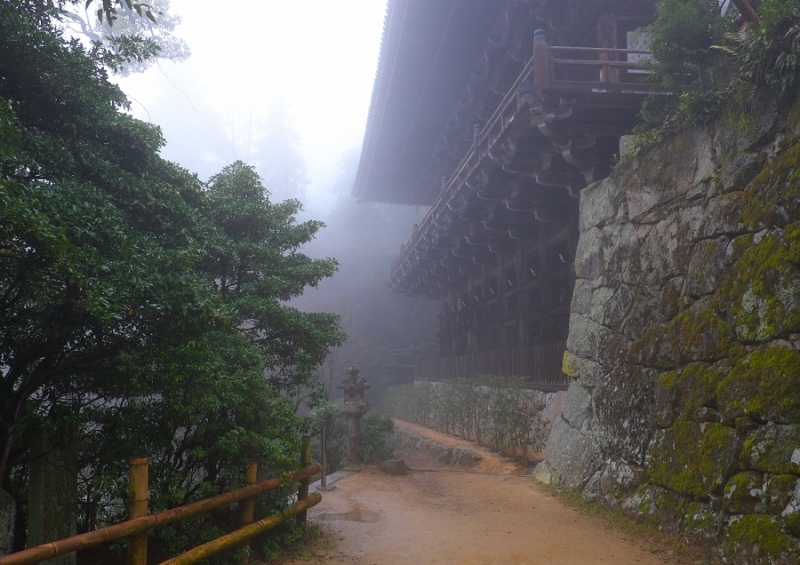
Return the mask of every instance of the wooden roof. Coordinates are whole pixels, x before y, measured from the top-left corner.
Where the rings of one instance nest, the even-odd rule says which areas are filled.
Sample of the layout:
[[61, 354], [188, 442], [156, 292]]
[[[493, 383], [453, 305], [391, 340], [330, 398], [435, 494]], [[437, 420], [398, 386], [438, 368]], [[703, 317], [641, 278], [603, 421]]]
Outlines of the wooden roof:
[[654, 0], [389, 0], [381, 53], [359, 167], [353, 193], [359, 200], [412, 205], [431, 205], [436, 197], [442, 181], [454, 171], [467, 149], [475, 126], [485, 125], [481, 120], [490, 116], [531, 56], [533, 31], [539, 27], [547, 28], [550, 41], [557, 45], [591, 45], [594, 22], [598, 14], [604, 12], [652, 14]]
[[428, 204], [416, 186], [417, 177], [438, 138], [475, 61], [485, 46], [489, 34], [506, 2], [495, 0], [389, 0], [381, 53], [359, 168], [353, 194], [361, 200], [416, 205]]

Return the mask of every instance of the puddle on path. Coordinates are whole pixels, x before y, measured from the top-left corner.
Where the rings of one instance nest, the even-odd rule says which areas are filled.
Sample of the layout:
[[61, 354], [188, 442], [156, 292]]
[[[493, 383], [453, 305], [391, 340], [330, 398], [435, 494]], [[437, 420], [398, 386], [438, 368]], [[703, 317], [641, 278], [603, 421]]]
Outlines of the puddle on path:
[[319, 516], [319, 519], [324, 520], [340, 520], [356, 522], [374, 523], [381, 519], [378, 513], [363, 508], [357, 504], [348, 512], [344, 513], [335, 513], [323, 514]]

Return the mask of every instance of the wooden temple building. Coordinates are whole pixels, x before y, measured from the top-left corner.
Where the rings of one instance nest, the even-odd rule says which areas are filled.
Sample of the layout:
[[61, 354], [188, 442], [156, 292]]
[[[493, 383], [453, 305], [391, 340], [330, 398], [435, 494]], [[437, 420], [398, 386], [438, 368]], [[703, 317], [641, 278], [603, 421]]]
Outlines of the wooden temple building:
[[636, 61], [648, 55], [636, 30], [655, 20], [654, 0], [389, 0], [380, 60], [354, 193], [360, 201], [415, 205], [429, 209], [392, 265], [391, 282], [395, 291], [442, 302], [439, 317], [440, 357], [420, 362], [417, 378], [434, 380], [485, 373], [527, 375], [542, 388], [567, 386], [560, 367], [567, 337], [574, 276], [573, 262], [578, 238], [578, 198], [582, 188], [607, 176], [619, 152], [620, 136], [631, 133], [648, 90], [638, 82], [643, 73]]

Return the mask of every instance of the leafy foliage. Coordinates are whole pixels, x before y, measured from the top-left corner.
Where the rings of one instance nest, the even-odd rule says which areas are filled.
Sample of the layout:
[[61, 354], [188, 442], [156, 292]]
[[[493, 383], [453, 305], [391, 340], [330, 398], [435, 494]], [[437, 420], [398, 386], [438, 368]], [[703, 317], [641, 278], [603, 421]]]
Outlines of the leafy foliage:
[[761, 20], [761, 25], [749, 28], [743, 36], [738, 50], [741, 60], [742, 77], [746, 80], [757, 84], [762, 83], [778, 87], [783, 90], [787, 89], [795, 82], [800, 64], [800, 6], [796, 2], [784, 0], [766, 0], [759, 6], [758, 13]]
[[[297, 402], [317, 383], [313, 370], [343, 338], [334, 315], [301, 312], [285, 303], [336, 270], [333, 259], [312, 260], [297, 251], [322, 225], [317, 222], [296, 223], [297, 201], [270, 204], [258, 175], [244, 163], [233, 163], [204, 186], [195, 176], [158, 156], [163, 142], [159, 129], [122, 113], [129, 103], [119, 89], [108, 81], [103, 49], [64, 39], [53, 2], [0, 2], [0, 210], [0, 456], [0, 486], [10, 491], [24, 511], [30, 434], [40, 428], [60, 426], [55, 407], [68, 407], [67, 420], [80, 423], [82, 531], [122, 517], [124, 463], [131, 455], [147, 455], [151, 463], [151, 508], [158, 511], [240, 485], [245, 464], [255, 456], [270, 477], [296, 468], [303, 422], [296, 415]], [[227, 526], [232, 515], [220, 512], [191, 524], [158, 530], [152, 539], [155, 554], [204, 539]], [[276, 492], [262, 511], [285, 506], [286, 492]]]
[[642, 148], [660, 141], [676, 129], [685, 125], [707, 123], [721, 114], [723, 110], [741, 107], [742, 95], [760, 86], [776, 87], [785, 91], [794, 84], [800, 62], [800, 8], [794, 0], [766, 0], [758, 6], [759, 23], [737, 31], [738, 22], [731, 16], [721, 16], [715, 0], [657, 0], [658, 20], [645, 30], [651, 39], [651, 47], [655, 58], [648, 80], [657, 86], [657, 91], [649, 96], [643, 105], [642, 114], [648, 124], [637, 129], [632, 155]]
[[386, 416], [374, 413], [366, 414], [362, 421], [362, 443], [360, 453], [362, 460], [368, 463], [382, 461], [391, 458], [392, 452], [391, 438], [394, 431], [394, 424], [391, 418]]

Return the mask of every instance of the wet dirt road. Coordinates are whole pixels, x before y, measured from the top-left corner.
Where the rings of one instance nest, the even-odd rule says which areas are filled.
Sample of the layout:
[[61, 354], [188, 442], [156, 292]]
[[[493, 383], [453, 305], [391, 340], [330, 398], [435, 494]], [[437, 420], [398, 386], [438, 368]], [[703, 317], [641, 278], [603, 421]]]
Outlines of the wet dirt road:
[[333, 538], [332, 546], [310, 559], [295, 559], [289, 563], [313, 565], [397, 565], [420, 564], [503, 565], [661, 564], [674, 562], [663, 548], [659, 549], [642, 540], [607, 526], [601, 518], [587, 515], [567, 506], [530, 477], [446, 470], [418, 471], [402, 476], [388, 476], [372, 467], [336, 482], [334, 490], [323, 494], [323, 501], [309, 512], [309, 520], [323, 527]]

